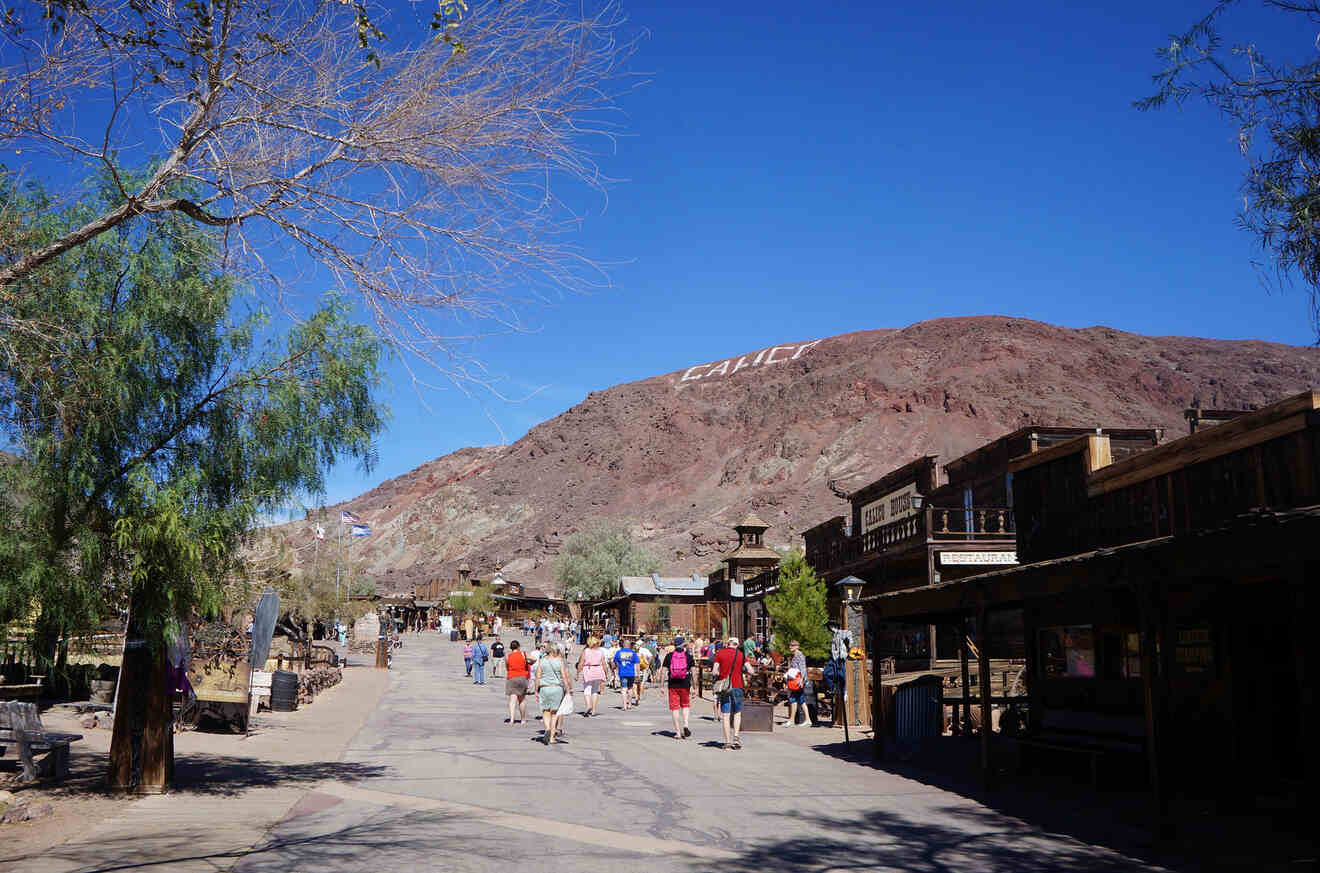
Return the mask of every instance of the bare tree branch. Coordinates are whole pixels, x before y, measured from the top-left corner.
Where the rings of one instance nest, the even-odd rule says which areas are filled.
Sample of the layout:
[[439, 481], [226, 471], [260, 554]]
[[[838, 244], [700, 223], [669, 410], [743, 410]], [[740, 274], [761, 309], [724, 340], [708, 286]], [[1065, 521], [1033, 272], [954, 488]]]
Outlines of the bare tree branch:
[[[461, 348], [483, 321], [516, 328], [519, 301], [545, 288], [579, 290], [602, 281], [597, 265], [561, 240], [581, 222], [557, 195], [560, 184], [602, 189], [606, 183], [589, 149], [593, 136], [613, 142], [613, 98], [628, 78], [622, 68], [632, 45], [617, 38], [623, 19], [609, 1], [593, 14], [555, 0], [488, 0], [470, 7], [441, 0], [433, 24], [440, 39], [413, 23], [391, 21], [340, 0], [217, 0], [211, 4], [93, 0], [36, 5], [0, 26], [0, 150], [50, 152], [112, 172], [124, 202], [42, 247], [5, 252], [0, 261], [0, 323], [7, 315], [2, 301], [45, 263], [139, 215], [173, 211], [225, 231], [234, 267], [267, 272], [267, 294], [284, 294], [275, 277], [299, 246], [334, 285], [356, 293], [383, 337], [461, 380], [481, 374]], [[127, 188], [116, 168], [152, 153], [164, 156], [140, 184]], [[396, 25], [404, 32], [382, 42], [376, 29]], [[55, 8], [63, 17], [55, 27], [43, 11]], [[142, 132], [154, 122], [156, 139]]]

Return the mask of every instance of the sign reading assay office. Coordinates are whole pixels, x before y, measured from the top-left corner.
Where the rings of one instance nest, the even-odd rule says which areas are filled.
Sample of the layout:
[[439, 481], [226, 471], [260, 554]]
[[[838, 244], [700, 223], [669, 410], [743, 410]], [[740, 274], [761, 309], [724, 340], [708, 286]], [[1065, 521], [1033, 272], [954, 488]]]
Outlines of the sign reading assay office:
[[679, 380], [680, 384], [686, 382], [732, 375], [744, 369], [763, 367], [800, 358], [810, 349], [819, 344], [821, 339], [807, 342], [769, 347], [754, 354], [744, 355], [736, 359], [729, 359], [719, 362], [695, 365], [687, 369]]

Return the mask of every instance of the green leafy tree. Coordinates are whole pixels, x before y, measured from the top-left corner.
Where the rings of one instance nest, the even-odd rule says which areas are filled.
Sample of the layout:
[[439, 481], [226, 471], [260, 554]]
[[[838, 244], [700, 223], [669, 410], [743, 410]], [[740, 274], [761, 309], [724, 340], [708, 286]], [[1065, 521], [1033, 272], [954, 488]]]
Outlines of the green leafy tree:
[[829, 656], [831, 637], [825, 626], [828, 616], [826, 585], [807, 562], [801, 549], [793, 549], [780, 565], [776, 592], [767, 596], [765, 602], [774, 623], [774, 631], [770, 646], [776, 651], [787, 655], [790, 641], [795, 639], [800, 642], [803, 653], [810, 658], [824, 658]]
[[499, 601], [494, 599], [494, 591], [492, 587], [484, 582], [470, 587], [468, 596], [463, 602], [464, 609], [475, 614], [483, 614], [493, 611], [497, 608]]
[[552, 564], [552, 573], [560, 594], [566, 600], [602, 599], [617, 593], [620, 577], [626, 575], [647, 575], [660, 570], [660, 560], [645, 547], [635, 542], [626, 523], [613, 520], [597, 519], [588, 523], [582, 530], [566, 539], [562, 551]]
[[[182, 618], [218, 611], [248, 534], [262, 516], [324, 489], [324, 471], [340, 457], [356, 457], [369, 467], [374, 458], [373, 439], [384, 426], [383, 411], [374, 399], [381, 347], [369, 330], [349, 324], [345, 305], [331, 297], [280, 337], [261, 314], [239, 315], [239, 286], [218, 269], [218, 239], [186, 218], [166, 216], [126, 221], [26, 275], [4, 304], [19, 323], [58, 325], [59, 330], [11, 333], [0, 368], [3, 427], [20, 460], [1, 469], [0, 503], [8, 523], [0, 528], [0, 623], [40, 603], [39, 625], [48, 635], [91, 631], [106, 614], [129, 610], [131, 635], [145, 644], [126, 653], [111, 761], [112, 782], [127, 786], [142, 730], [159, 737], [169, 719], [168, 700], [161, 695], [165, 647]], [[109, 183], [74, 209], [51, 213], [42, 194], [0, 187], [0, 211], [27, 224], [5, 229], [34, 243], [58, 237], [116, 203], [116, 187]]]
[[[1252, 40], [1226, 40], [1222, 25], [1231, 8], [1249, 5], [1233, 0], [1222, 0], [1185, 32], [1171, 37], [1157, 52], [1165, 65], [1154, 77], [1157, 93], [1135, 103], [1143, 111], [1181, 104], [1189, 98], [1204, 99], [1237, 127], [1238, 146], [1246, 164], [1241, 187], [1243, 204], [1239, 224], [1255, 235], [1268, 259], [1274, 285], [1285, 286], [1299, 281], [1308, 291], [1313, 326], [1320, 340], [1320, 113], [1320, 56], [1313, 46], [1295, 59], [1283, 45], [1274, 53]], [[1266, 0], [1262, 6], [1291, 17], [1294, 27], [1313, 36], [1320, 31], [1320, 3], [1315, 0]]]

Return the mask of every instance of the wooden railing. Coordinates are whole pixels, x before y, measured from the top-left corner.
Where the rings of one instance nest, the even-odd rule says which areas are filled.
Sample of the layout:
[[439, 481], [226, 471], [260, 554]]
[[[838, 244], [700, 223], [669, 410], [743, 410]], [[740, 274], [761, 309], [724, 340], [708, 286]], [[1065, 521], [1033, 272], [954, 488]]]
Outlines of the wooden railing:
[[748, 599], [757, 599], [775, 590], [778, 584], [779, 568], [777, 566], [752, 577], [744, 581], [744, 597]]
[[929, 529], [933, 539], [1004, 538], [1015, 536], [1016, 529], [1013, 509], [1002, 507], [974, 507], [970, 509], [960, 508], [953, 509], [932, 507], [925, 510], [931, 517]]
[[928, 506], [913, 514], [852, 537], [840, 537], [828, 540], [822, 548], [814, 549], [807, 557], [814, 568], [822, 573], [898, 547], [919, 542], [950, 542], [985, 539], [1012, 539], [1017, 535], [1013, 509], [1005, 507], [991, 507], [953, 508]]

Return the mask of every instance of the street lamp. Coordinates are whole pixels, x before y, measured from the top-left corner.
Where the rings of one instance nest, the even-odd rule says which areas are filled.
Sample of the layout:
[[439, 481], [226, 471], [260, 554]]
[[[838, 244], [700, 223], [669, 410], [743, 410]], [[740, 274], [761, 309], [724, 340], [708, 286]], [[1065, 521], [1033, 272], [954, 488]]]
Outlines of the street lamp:
[[918, 512], [926, 505], [926, 497], [923, 495], [914, 493], [910, 497], [910, 502], [912, 509]]
[[852, 602], [858, 600], [866, 581], [851, 575], [839, 580], [836, 585], [843, 593], [843, 598], [845, 602]]
[[[850, 606], [857, 601], [865, 584], [864, 580], [852, 575], [840, 579], [835, 585], [843, 592], [843, 602], [841, 606], [841, 628], [834, 632], [834, 637], [831, 647], [831, 655], [834, 662], [836, 675], [840, 684], [838, 699], [836, 703], [836, 712], [841, 712], [845, 735], [845, 742], [850, 746], [850, 737], [848, 728], [847, 709], [848, 704], [847, 677], [845, 671], [848, 655], [848, 650], [852, 643], [852, 635], [848, 628]], [[860, 682], [856, 682], [857, 688], [861, 687]]]

